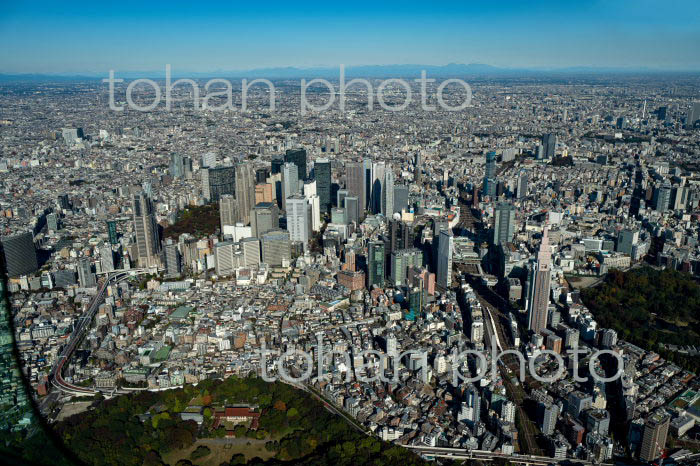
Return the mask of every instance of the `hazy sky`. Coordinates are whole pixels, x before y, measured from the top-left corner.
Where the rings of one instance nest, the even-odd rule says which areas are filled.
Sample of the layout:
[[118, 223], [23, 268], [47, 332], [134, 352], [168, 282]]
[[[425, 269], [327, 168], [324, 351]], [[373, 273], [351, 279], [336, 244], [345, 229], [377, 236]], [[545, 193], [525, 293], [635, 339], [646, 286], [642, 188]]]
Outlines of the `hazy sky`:
[[680, 70], [700, 70], [700, 0], [650, 0], [479, 1], [374, 2], [356, 1], [324, 2], [256, 1], [144, 2], [125, 0], [112, 4], [100, 0], [64, 2], [2, 0], [0, 7], [0, 72], [86, 72], [162, 70], [167, 62], [177, 71], [240, 70], [265, 67], [292, 66], [302, 67], [370, 64], [417, 64], [482, 63], [504, 67], [565, 67], [569, 66], [646, 67]]

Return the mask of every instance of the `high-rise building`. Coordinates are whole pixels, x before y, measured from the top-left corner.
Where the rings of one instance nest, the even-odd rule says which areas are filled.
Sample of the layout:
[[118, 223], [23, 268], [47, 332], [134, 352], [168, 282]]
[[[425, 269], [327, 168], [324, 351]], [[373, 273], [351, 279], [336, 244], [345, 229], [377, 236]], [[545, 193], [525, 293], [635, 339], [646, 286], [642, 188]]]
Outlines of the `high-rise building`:
[[240, 213], [238, 200], [233, 196], [229, 194], [225, 194], [220, 197], [219, 204], [220, 221], [221, 231], [223, 232], [225, 226], [232, 226], [241, 221], [241, 217]]
[[191, 175], [192, 169], [192, 161], [190, 157], [182, 155], [174, 152], [171, 156], [169, 168], [170, 173], [173, 178], [185, 178]]
[[315, 161], [314, 167], [314, 171], [316, 183], [316, 188], [318, 196], [319, 196], [320, 208], [323, 213], [326, 213], [330, 211], [332, 205], [331, 200], [331, 163], [328, 159], [320, 158]]
[[306, 198], [300, 194], [295, 194], [286, 199], [287, 211], [287, 229], [290, 233], [290, 240], [303, 243], [305, 251], [308, 246], [308, 242], [311, 235], [311, 217], [310, 206]]
[[367, 262], [368, 272], [367, 276], [368, 284], [369, 289], [372, 285], [383, 286], [384, 284], [385, 270], [385, 245], [383, 241], [371, 241], [368, 246], [368, 258]]
[[391, 255], [391, 281], [393, 286], [403, 286], [407, 284], [407, 269], [414, 266], [421, 267], [423, 264], [423, 254], [419, 249], [415, 248], [409, 249], [401, 249], [394, 251]]
[[155, 219], [155, 213], [151, 199], [144, 194], [140, 193], [133, 196], [132, 201], [132, 208], [134, 228], [136, 237], [137, 255], [137, 261], [140, 267], [153, 267], [159, 265], [160, 245], [158, 225]]
[[119, 244], [116, 221], [107, 221], [108, 234], [109, 238], [110, 244], [114, 245]]
[[250, 223], [250, 212], [255, 204], [255, 172], [251, 163], [241, 163], [236, 166], [235, 175], [235, 196], [239, 209], [240, 221], [245, 224]]
[[454, 249], [454, 238], [452, 232], [448, 229], [444, 229], [439, 232], [438, 247], [437, 276], [437, 285], [443, 292], [449, 289], [451, 285], [452, 275], [452, 261]]
[[543, 154], [544, 158], [549, 159], [553, 159], [555, 155], [557, 140], [556, 135], [548, 133], [543, 135], [542, 140]]
[[555, 429], [557, 420], [559, 413], [559, 409], [557, 405], [550, 403], [543, 403], [539, 405], [540, 421], [540, 427], [543, 434], [548, 435], [552, 435]]
[[331, 223], [341, 225], [347, 225], [347, 216], [345, 208], [331, 208]]
[[463, 420], [467, 421], [472, 425], [480, 422], [481, 406], [481, 398], [477, 389], [474, 385], [470, 385], [465, 392], [465, 398], [463, 406]]
[[408, 186], [402, 184], [394, 186], [394, 213], [401, 213], [404, 209], [408, 209], [408, 195], [409, 191]]
[[338, 209], [339, 208], [345, 208], [345, 199], [349, 194], [347, 189], [339, 189], [336, 194], [337, 196], [337, 200], [336, 200]]
[[166, 275], [170, 277], [177, 277], [181, 275], [182, 269], [182, 258], [177, 246], [178, 245], [170, 240], [169, 239], [164, 246], [164, 257], [165, 261]]
[[349, 196], [352, 196], [358, 199], [359, 205], [358, 218], [363, 218], [366, 206], [366, 185], [364, 164], [361, 162], [350, 162], [346, 164], [346, 185]]
[[383, 191], [385, 182], [386, 166], [385, 162], [377, 162], [372, 165], [371, 197], [371, 212], [376, 214], [382, 212]]
[[548, 240], [548, 230], [545, 226], [537, 260], [532, 264], [528, 280], [529, 287], [528, 294], [528, 329], [537, 334], [547, 327], [547, 315], [549, 303], [550, 286], [551, 278], [551, 252]]
[[285, 163], [282, 168], [282, 206], [283, 210], [287, 210], [286, 203], [286, 199], [299, 192], [299, 183], [298, 168], [296, 164], [292, 163]]
[[236, 178], [235, 176], [236, 168], [232, 166], [221, 166], [202, 170], [202, 181], [204, 197], [208, 202], [218, 202], [221, 196], [225, 194], [235, 195], [235, 184]]
[[527, 196], [528, 188], [528, 171], [523, 169], [519, 173], [517, 180], [517, 199], [521, 199]]
[[353, 222], [359, 223], [360, 216], [359, 212], [360, 208], [360, 202], [356, 196], [347, 196], [344, 200], [345, 207], [347, 218], [349, 224]]
[[670, 183], [666, 182], [654, 190], [652, 202], [653, 201], [655, 210], [662, 213], [667, 211], [669, 209], [671, 196], [671, 187]]
[[255, 187], [255, 205], [256, 205], [262, 202], [273, 202], [275, 198], [274, 193], [274, 187], [272, 183], [258, 183]]
[[8, 277], [12, 278], [35, 273], [38, 269], [38, 264], [36, 250], [33, 238], [32, 232], [26, 232], [0, 238], [0, 248], [2, 251], [2, 257]]
[[102, 272], [112, 272], [115, 268], [113, 251], [111, 245], [107, 244], [100, 248], [100, 266]]
[[389, 165], [385, 174], [385, 180], [383, 188], [382, 199], [382, 207], [381, 211], [384, 216], [388, 218], [391, 218], [394, 212], [394, 181], [395, 179], [393, 171], [390, 165]]
[[263, 262], [271, 266], [281, 266], [284, 261], [291, 261], [291, 252], [290, 235], [288, 231], [278, 230], [271, 230], [262, 235], [261, 239], [262, 247], [262, 256]]
[[214, 152], [206, 152], [208, 153], [204, 153], [201, 157], [201, 167], [204, 168], [212, 168], [216, 166], [218, 162], [218, 157], [216, 153]]
[[95, 275], [92, 271], [92, 266], [90, 260], [87, 258], [81, 258], [78, 262], [78, 274], [80, 286], [83, 288], [90, 288], [96, 286], [96, 280]]
[[228, 276], [234, 273], [234, 272], [239, 266], [235, 251], [235, 244], [231, 241], [224, 241], [216, 244], [214, 248], [214, 253], [216, 265], [215, 269], [217, 276]]
[[515, 208], [512, 204], [503, 202], [505, 203], [498, 203], [494, 211], [494, 222], [492, 244], [496, 246], [505, 243], [513, 241], [515, 230]]
[[311, 224], [311, 230], [318, 233], [321, 229], [320, 203], [319, 196], [315, 194], [311, 196], [306, 198], [309, 205], [310, 210]]
[[700, 101], [694, 102], [690, 110], [689, 109], [686, 125], [689, 129], [690, 128], [694, 127], [700, 119]]
[[647, 418], [644, 427], [639, 459], [646, 462], [651, 462], [656, 459], [661, 457], [666, 445], [667, 436], [670, 420], [670, 416], [664, 410], [659, 410]]
[[55, 213], [51, 213], [46, 216], [47, 226], [48, 230], [53, 232], [58, 231], [59, 227], [59, 222], [58, 215]]
[[631, 255], [633, 248], [638, 242], [639, 232], [636, 230], [627, 229], [623, 229], [618, 233], [617, 246], [616, 251], [624, 254]]
[[250, 214], [251, 222], [251, 233], [253, 237], [259, 238], [268, 231], [278, 229], [279, 227], [279, 209], [275, 203], [267, 202], [269, 203], [258, 203], [253, 209]]
[[298, 148], [300, 149], [290, 149], [286, 151], [284, 158], [284, 163], [293, 163], [297, 166], [298, 170], [298, 179], [305, 180], [307, 176], [307, 154], [305, 149]]
[[496, 179], [496, 152], [492, 151], [486, 154], [485, 170], [483, 182], [483, 196], [487, 196], [493, 199], [496, 195], [497, 182]]
[[258, 238], [252, 237], [250, 238], [245, 238], [240, 241], [242, 252], [243, 250], [243, 265], [246, 267], [258, 267], [260, 263], [260, 242]]
[[285, 162], [284, 157], [280, 155], [281, 156], [276, 156], [272, 158], [271, 163], [271, 175], [281, 173], [281, 169]]

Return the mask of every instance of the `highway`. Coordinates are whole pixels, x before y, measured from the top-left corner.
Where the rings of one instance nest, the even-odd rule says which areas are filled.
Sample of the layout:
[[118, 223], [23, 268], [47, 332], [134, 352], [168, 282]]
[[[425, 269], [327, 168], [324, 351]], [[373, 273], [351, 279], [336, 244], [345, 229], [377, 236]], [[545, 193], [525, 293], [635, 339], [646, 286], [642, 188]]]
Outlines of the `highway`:
[[99, 392], [99, 390], [78, 386], [66, 382], [63, 378], [63, 372], [70, 362], [71, 357], [89, 329], [93, 319], [97, 311], [104, 300], [107, 288], [110, 284], [119, 282], [136, 274], [144, 273], [143, 269], [135, 269], [126, 271], [118, 271], [108, 275], [107, 279], [100, 279], [98, 291], [89, 304], [83, 315], [78, 319], [68, 342], [54, 364], [49, 374], [49, 380], [54, 388], [55, 387], [62, 392], [74, 395], [93, 395]]
[[449, 458], [459, 460], [477, 460], [488, 461], [496, 459], [503, 459], [515, 464], [538, 466], [546, 466], [552, 464], [565, 464], [574, 465], [591, 466], [594, 464], [589, 461], [569, 459], [558, 459], [549, 457], [534, 455], [505, 454], [496, 452], [453, 448], [421, 446], [407, 446], [405, 447], [421, 455], [444, 458]]

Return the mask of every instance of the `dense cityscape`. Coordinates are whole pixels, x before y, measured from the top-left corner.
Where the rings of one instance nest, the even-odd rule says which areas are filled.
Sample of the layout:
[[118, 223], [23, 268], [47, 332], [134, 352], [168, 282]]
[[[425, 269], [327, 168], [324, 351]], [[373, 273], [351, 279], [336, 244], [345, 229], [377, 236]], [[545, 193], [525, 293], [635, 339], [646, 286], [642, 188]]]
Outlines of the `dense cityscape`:
[[[401, 111], [367, 110], [368, 96], [361, 85], [348, 95], [345, 110], [300, 113], [298, 81], [276, 81], [274, 96], [265, 85], [252, 87], [247, 110], [210, 111], [193, 108], [191, 87], [177, 85], [172, 109], [109, 111], [106, 85], [97, 80], [1, 84], [0, 215], [8, 308], [22, 370], [41, 414], [52, 424], [94, 407], [91, 397], [112, 398], [143, 391], [164, 391], [215, 379], [256, 376], [277, 379], [305, 391], [360, 430], [434, 460], [533, 458], [531, 464], [604, 464], [618, 458], [698, 464], [700, 385], [696, 375], [700, 353], [697, 306], [685, 320], [652, 309], [659, 336], [634, 331], [639, 324], [606, 327], [590, 291], [636, 273], [648, 284], [700, 275], [700, 107], [697, 75], [470, 77], [473, 100], [465, 110], [424, 112], [416, 103]], [[13, 337], [8, 327], [0, 341], [7, 349], [2, 378], [3, 429], [32, 436], [30, 404], [9, 353]], [[213, 411], [216, 423], [234, 419], [255, 424], [255, 409], [190, 403], [176, 414], [201, 425]], [[454, 104], [464, 101], [464, 89], [448, 88], [446, 99]], [[492, 370], [476, 381], [480, 365], [478, 351]], [[397, 88], [386, 101], [402, 102], [402, 90]], [[692, 279], [680, 296], [696, 292]], [[266, 109], [271, 98], [277, 102], [274, 113]], [[434, 104], [436, 85], [427, 90]]]

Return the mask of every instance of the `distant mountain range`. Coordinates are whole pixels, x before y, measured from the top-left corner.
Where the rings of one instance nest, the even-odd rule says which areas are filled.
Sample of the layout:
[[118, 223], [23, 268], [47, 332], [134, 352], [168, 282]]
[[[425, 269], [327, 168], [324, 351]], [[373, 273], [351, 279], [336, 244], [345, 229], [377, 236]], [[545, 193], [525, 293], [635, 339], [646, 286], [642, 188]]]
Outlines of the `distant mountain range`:
[[[533, 76], [556, 75], [601, 74], [700, 74], [700, 70], [669, 70], [657, 68], [631, 67], [589, 67], [585, 66], [558, 68], [505, 68], [482, 64], [458, 64], [436, 65], [406, 64], [402, 65], [369, 65], [347, 66], [344, 71], [347, 78], [362, 77], [373, 78], [404, 77], [411, 78], [420, 77], [421, 71], [425, 70], [428, 78], [435, 77], [484, 76]], [[258, 78], [281, 79], [320, 78], [339, 78], [339, 66], [320, 66], [318, 67], [276, 67], [245, 70], [219, 70], [204, 72], [190, 72], [174, 69], [172, 77], [211, 78]], [[28, 74], [12, 73], [0, 73], [0, 82], [21, 81], [60, 81], [102, 79], [108, 77], [108, 69], [103, 72], [50, 73], [32, 73]], [[162, 70], [140, 71], [129, 71], [121, 72], [115, 69], [115, 77], [128, 79], [145, 78], [164, 78], [164, 66]]]

